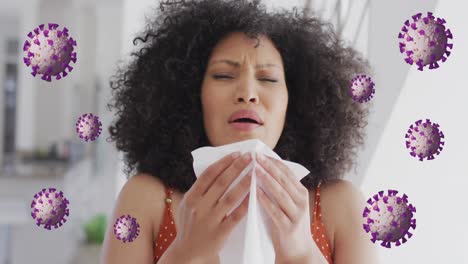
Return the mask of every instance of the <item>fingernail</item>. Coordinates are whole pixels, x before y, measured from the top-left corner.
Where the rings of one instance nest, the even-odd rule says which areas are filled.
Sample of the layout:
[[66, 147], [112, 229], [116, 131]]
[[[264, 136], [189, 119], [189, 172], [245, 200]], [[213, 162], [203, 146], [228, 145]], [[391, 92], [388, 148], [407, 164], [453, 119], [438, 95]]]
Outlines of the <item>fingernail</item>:
[[238, 151], [236, 152], [231, 155], [233, 157], [231, 158], [236, 158], [240, 156], [240, 152]]

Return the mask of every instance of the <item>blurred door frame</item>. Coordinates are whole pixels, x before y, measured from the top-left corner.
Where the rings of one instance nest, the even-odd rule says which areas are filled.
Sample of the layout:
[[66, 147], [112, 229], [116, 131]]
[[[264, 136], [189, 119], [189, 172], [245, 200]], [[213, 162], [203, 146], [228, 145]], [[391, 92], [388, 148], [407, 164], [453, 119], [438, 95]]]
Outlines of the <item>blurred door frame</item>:
[[0, 134], [2, 136], [3, 146], [1, 150], [3, 156], [2, 168], [3, 172], [7, 173], [13, 168], [16, 154], [16, 138], [15, 140], [16, 127], [17, 91], [18, 87], [18, 69], [17, 58], [19, 50], [19, 44], [18, 39], [11, 37], [4, 39], [5, 47], [4, 51], [6, 60], [2, 64], [4, 71], [2, 75], [3, 77], [1, 81], [3, 97], [3, 106], [0, 112], [3, 116], [3, 130]]

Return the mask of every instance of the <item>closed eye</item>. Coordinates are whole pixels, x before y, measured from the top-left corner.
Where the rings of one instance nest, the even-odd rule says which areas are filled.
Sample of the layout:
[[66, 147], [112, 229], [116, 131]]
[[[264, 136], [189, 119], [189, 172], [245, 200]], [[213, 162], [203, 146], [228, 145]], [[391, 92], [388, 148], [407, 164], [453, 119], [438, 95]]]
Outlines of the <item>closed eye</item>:
[[213, 77], [216, 79], [224, 79], [229, 78], [227, 79], [232, 79], [232, 77], [224, 75], [214, 75]]
[[267, 79], [263, 78], [265, 79], [261, 79], [259, 80], [264, 80], [270, 82], [277, 82], [277, 80], [269, 79]]
[[[231, 76], [223, 75], [214, 75], [213, 77], [216, 79], [232, 79], [232, 77]], [[270, 79], [264, 78], [262, 79], [258, 79], [261, 80], [271, 82], [277, 82], [277, 80]]]

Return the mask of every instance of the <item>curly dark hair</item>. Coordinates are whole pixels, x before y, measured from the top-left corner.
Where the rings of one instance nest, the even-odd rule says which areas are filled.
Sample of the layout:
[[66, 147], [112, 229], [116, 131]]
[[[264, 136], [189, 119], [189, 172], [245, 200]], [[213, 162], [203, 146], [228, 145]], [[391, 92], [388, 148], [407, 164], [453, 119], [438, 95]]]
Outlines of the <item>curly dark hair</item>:
[[335, 33], [331, 24], [326, 23], [304, 11], [299, 14], [296, 6], [289, 11], [281, 8], [271, 12], [258, 0], [215, 0], [185, 1], [161, 1], [160, 13], [147, 22], [147, 28], [132, 41], [135, 46], [139, 41], [142, 47], [131, 53], [133, 60], [117, 68], [117, 72], [111, 79], [110, 84], [114, 101], [108, 104], [108, 110], [117, 109], [115, 123], [109, 127], [111, 141], [116, 141], [117, 150], [124, 152], [127, 177], [133, 172], [149, 174], [160, 179], [163, 183], [184, 193], [189, 190], [196, 179], [191, 151], [200, 147], [210, 145], [204, 130], [200, 95], [203, 78], [211, 51], [220, 39], [234, 31], [244, 32], [247, 36], [258, 39], [258, 35], [266, 35], [275, 45], [282, 56], [284, 66], [289, 99], [284, 128], [277, 144], [273, 150], [284, 159], [299, 163], [306, 167], [311, 173], [300, 181], [309, 190], [316, 187], [320, 181], [340, 178], [353, 166], [358, 146], [363, 144], [364, 128], [367, 124], [368, 109], [365, 104], [355, 102], [349, 94], [350, 81], [356, 74], [365, 74], [369, 69], [368, 62], [355, 50], [344, 45], [342, 40]]

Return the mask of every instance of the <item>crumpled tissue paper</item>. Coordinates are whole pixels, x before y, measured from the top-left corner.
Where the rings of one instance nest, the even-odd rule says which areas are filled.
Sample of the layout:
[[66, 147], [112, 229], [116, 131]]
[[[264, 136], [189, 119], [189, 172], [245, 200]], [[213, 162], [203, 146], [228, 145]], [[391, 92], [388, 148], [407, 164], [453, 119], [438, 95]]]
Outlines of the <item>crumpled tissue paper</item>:
[[[247, 215], [239, 222], [228, 237], [219, 255], [221, 264], [275, 264], [275, 254], [270, 234], [267, 227], [270, 223], [268, 214], [257, 200], [256, 190], [257, 182], [254, 172], [251, 181], [249, 202]], [[256, 153], [261, 153], [267, 156], [280, 160], [292, 170], [298, 182], [310, 172], [306, 168], [299, 164], [284, 160], [259, 139], [251, 139], [243, 141], [216, 147], [207, 146], [199, 148], [191, 152], [193, 159], [194, 172], [198, 178], [206, 168], [226, 155], [239, 150], [243, 154], [250, 151], [254, 156], [251, 162], [232, 183], [223, 196], [231, 190], [250, 171], [257, 166]], [[244, 195], [228, 213], [228, 216], [241, 202], [245, 197]], [[258, 186], [262, 187], [260, 181]], [[261, 188], [268, 193], [268, 190]]]

